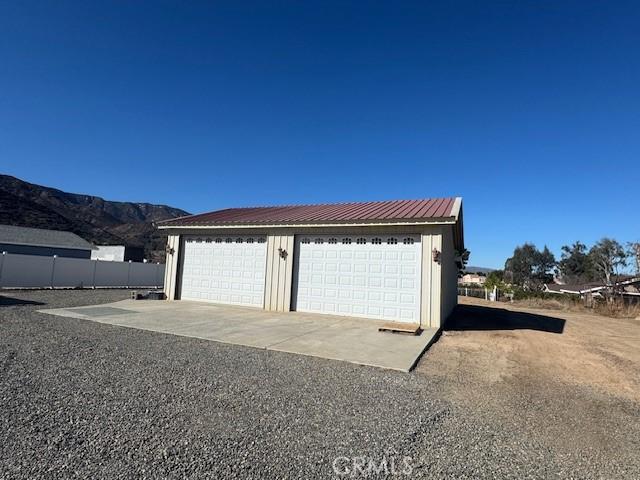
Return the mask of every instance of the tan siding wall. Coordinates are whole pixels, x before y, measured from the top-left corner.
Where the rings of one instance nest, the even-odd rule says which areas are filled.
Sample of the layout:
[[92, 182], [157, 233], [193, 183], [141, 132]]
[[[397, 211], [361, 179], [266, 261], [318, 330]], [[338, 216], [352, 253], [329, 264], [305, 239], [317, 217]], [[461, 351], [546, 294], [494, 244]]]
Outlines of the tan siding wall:
[[421, 313], [421, 324], [423, 328], [439, 328], [440, 321], [441, 265], [433, 261], [432, 252], [434, 248], [441, 250], [441, 236], [439, 227], [433, 227], [428, 231], [422, 234], [422, 278]]
[[455, 262], [456, 257], [453, 236], [453, 229], [449, 226], [443, 226], [443, 236], [442, 234], [443, 243], [441, 263], [442, 273], [442, 292], [441, 315], [440, 315], [442, 327], [451, 314], [457, 304], [457, 275], [458, 271]]
[[[290, 311], [294, 255], [294, 235], [267, 235], [267, 256], [265, 294], [265, 298], [264, 309], [272, 311]], [[279, 248], [287, 252], [286, 258], [281, 258]]]
[[179, 266], [178, 262], [180, 246], [180, 235], [168, 235], [167, 244], [169, 248], [169, 252], [167, 252], [165, 269], [164, 288], [164, 292], [168, 300], [175, 300], [176, 296], [176, 283], [178, 279], [177, 273]]

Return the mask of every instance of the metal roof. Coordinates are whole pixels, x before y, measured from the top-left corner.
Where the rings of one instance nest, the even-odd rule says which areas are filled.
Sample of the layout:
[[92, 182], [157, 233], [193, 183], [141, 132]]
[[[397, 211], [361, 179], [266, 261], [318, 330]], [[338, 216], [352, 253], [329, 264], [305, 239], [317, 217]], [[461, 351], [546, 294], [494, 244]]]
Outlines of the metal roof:
[[72, 232], [23, 227], [8, 225], [0, 225], [0, 244], [25, 245], [47, 247], [56, 247], [72, 249], [89, 250], [94, 249], [93, 245]]
[[363, 223], [373, 222], [391, 223], [395, 221], [406, 223], [452, 218], [457, 220], [461, 202], [459, 197], [416, 200], [403, 200], [330, 204], [261, 207], [239, 208], [232, 208], [157, 222], [158, 226], [165, 228], [180, 227], [245, 225], [287, 225], [320, 224]]

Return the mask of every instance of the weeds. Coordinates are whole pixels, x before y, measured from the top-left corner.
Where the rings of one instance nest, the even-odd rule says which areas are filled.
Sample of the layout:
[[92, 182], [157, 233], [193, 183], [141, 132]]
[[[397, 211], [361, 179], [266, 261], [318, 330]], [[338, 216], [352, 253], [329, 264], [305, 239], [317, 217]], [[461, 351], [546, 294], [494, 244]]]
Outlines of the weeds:
[[545, 296], [534, 296], [526, 298], [521, 298], [514, 301], [514, 305], [532, 308], [538, 308], [565, 311], [583, 313], [592, 313], [605, 316], [617, 318], [640, 318], [640, 304], [630, 304], [618, 299], [608, 302], [602, 299], [594, 300], [592, 307], [586, 306], [584, 300], [577, 297], [560, 296], [556, 295], [552, 298]]

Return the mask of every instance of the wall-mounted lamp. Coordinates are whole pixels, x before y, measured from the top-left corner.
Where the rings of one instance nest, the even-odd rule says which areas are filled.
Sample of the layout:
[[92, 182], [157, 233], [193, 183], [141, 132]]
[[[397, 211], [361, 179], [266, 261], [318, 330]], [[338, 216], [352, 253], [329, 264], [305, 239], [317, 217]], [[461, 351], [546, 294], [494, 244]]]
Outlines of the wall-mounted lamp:
[[170, 255], [173, 255], [174, 253], [174, 249], [167, 244], [165, 247], [165, 252]]
[[287, 251], [279, 247], [278, 249], [279, 255], [282, 259], [286, 260], [286, 259], [288, 255]]
[[440, 263], [441, 256], [441, 252], [434, 248], [432, 251], [432, 257], [434, 262]]

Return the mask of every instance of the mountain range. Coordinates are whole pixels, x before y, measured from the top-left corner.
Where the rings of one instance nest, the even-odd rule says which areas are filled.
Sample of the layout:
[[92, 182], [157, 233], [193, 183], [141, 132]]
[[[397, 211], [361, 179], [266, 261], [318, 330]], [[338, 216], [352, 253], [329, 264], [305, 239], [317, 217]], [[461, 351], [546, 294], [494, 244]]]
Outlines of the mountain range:
[[143, 247], [147, 260], [164, 262], [165, 256], [164, 252], [165, 238], [153, 227], [153, 222], [188, 215], [186, 211], [169, 206], [144, 203], [109, 201], [95, 196], [71, 193], [44, 186], [29, 183], [9, 175], [0, 175], [0, 224], [70, 231], [97, 245], [125, 245]]

